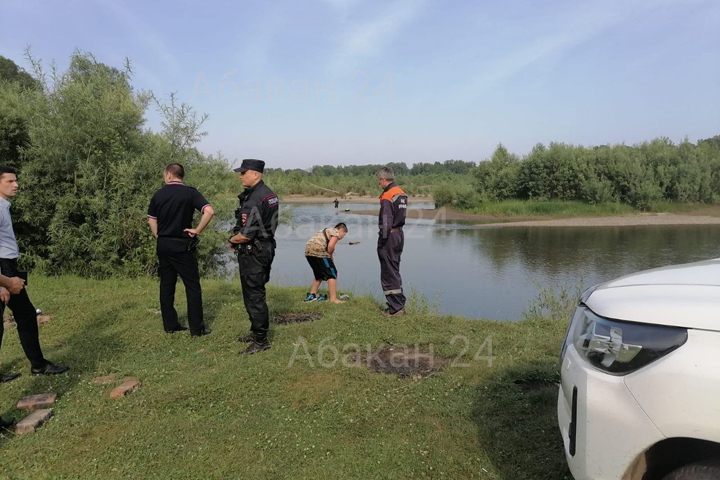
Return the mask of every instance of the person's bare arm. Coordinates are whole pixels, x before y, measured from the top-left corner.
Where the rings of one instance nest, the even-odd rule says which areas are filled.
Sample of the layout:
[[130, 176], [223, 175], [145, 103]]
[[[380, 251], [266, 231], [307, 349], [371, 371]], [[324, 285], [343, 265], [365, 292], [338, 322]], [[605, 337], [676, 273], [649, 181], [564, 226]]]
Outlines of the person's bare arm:
[[211, 206], [207, 205], [203, 210], [201, 220], [196, 228], [185, 229], [184, 231], [188, 233], [192, 237], [200, 234], [206, 227], [214, 216], [214, 211]]
[[156, 238], [158, 237], [157, 219], [150, 217], [148, 217], [148, 223], [150, 227], [153, 236]]
[[334, 236], [332, 237], [331, 237], [328, 243], [328, 253], [332, 256], [335, 250], [336, 244], [338, 243], [339, 239], [338, 237]]
[[238, 233], [229, 239], [230, 243], [235, 244], [242, 244], [247, 243], [252, 241], [250, 238], [246, 237], [241, 233]]

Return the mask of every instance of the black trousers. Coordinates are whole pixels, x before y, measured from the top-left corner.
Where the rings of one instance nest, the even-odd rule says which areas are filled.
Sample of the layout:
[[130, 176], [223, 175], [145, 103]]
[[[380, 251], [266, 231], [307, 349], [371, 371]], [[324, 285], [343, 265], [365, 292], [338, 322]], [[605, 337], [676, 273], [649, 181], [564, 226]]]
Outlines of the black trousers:
[[270, 243], [266, 242], [261, 244], [261, 250], [250, 253], [242, 253], [243, 246], [239, 247], [240, 252], [238, 256], [240, 275], [240, 279], [244, 303], [251, 325], [250, 329], [256, 342], [263, 343], [267, 342], [269, 327], [269, 313], [266, 298], [266, 285], [269, 281], [271, 268], [275, 253], [275, 247]]
[[398, 230], [390, 233], [385, 245], [379, 246], [377, 250], [381, 268], [381, 283], [391, 315], [405, 307], [406, 298], [403, 293], [402, 280], [400, 273], [400, 267], [401, 257], [404, 245], [404, 234], [402, 230]]
[[[19, 293], [11, 296], [7, 307], [12, 311], [17, 327], [18, 333], [22, 347], [26, 356], [33, 367], [43, 367], [47, 362], [43, 355], [39, 340], [39, 334], [36, 309], [30, 300], [26, 288]], [[0, 273], [6, 276], [11, 277], [17, 276], [18, 268], [16, 259], [0, 259]], [[5, 305], [0, 301], [0, 343], [1, 343], [4, 330], [1, 319], [4, 313]]]
[[167, 331], [176, 329], [179, 325], [177, 312], [174, 306], [175, 294], [178, 274], [182, 280], [185, 287], [187, 302], [188, 320], [189, 328], [192, 334], [199, 334], [205, 327], [203, 316], [202, 296], [198, 266], [195, 252], [187, 251], [184, 241], [161, 237], [157, 240], [157, 252], [159, 263], [160, 288], [159, 293], [161, 310], [164, 329]]

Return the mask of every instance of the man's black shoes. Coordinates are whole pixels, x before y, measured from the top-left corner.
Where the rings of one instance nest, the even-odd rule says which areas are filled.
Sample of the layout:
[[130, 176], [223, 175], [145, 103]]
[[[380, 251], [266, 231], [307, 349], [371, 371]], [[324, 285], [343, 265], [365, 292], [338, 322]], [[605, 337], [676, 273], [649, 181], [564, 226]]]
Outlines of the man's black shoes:
[[4, 374], [0, 373], [0, 383], [6, 383], [16, 379], [22, 375], [20, 373]]
[[240, 352], [241, 355], [250, 355], [266, 350], [270, 349], [270, 345], [268, 341], [262, 342], [258, 342], [254, 340], [245, 351]]
[[203, 328], [200, 332], [194, 333], [191, 334], [192, 337], [199, 337], [203, 336], [208, 335], [212, 332], [211, 331], [209, 328]]
[[2, 419], [0, 416], [0, 430], [9, 430], [15, 423], [15, 419], [11, 418], [6, 419]]
[[57, 365], [50, 362], [47, 362], [44, 366], [40, 367], [31, 367], [31, 373], [34, 375], [54, 375], [61, 374], [69, 370], [69, 367], [62, 365]]
[[179, 325], [173, 329], [165, 330], [166, 333], [172, 334], [178, 332], [185, 331], [189, 330], [187, 329], [189, 328], [181, 325]]

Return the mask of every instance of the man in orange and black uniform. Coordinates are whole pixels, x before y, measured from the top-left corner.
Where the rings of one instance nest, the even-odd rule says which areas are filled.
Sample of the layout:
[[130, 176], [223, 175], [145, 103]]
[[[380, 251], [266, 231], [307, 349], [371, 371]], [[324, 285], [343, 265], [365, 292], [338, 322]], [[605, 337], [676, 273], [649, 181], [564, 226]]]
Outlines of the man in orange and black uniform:
[[382, 168], [377, 173], [378, 183], [384, 189], [380, 199], [378, 253], [381, 267], [381, 282], [388, 306], [387, 315], [392, 316], [400, 316], [406, 314], [404, 309], [406, 298], [403, 293], [402, 281], [399, 269], [404, 243], [404, 234], [402, 229], [405, 223], [407, 206], [407, 194], [394, 183], [394, 174], [391, 168]]

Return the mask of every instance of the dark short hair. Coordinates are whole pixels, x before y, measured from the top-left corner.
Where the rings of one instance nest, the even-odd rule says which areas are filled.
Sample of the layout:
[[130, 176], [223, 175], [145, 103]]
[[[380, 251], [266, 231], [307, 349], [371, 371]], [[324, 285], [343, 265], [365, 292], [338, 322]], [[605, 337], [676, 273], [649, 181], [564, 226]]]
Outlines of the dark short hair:
[[5, 174], [13, 174], [17, 175], [16, 170], [13, 168], [9, 166], [4, 165], [0, 165], [0, 178]]
[[176, 178], [183, 179], [185, 174], [184, 168], [181, 164], [177, 163], [171, 163], [166, 166], [165, 171], [171, 174]]
[[348, 228], [346, 224], [341, 222], [342, 223], [339, 223], [333, 228], [337, 229], [341, 229], [346, 233], [348, 232]]

